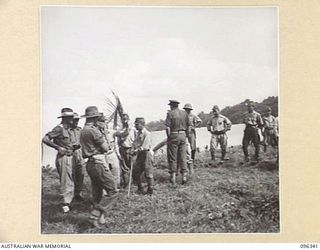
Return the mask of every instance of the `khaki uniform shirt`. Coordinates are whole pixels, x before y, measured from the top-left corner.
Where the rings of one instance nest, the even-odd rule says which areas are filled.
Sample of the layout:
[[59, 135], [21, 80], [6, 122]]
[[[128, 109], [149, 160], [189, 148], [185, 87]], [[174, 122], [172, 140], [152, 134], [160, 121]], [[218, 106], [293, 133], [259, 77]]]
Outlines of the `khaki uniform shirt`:
[[80, 141], [82, 152], [82, 154], [84, 158], [88, 158], [96, 154], [101, 154], [103, 153], [100, 147], [105, 141], [104, 135], [100, 132], [98, 128], [93, 125], [93, 123], [86, 123], [80, 134]]
[[129, 125], [129, 127], [124, 129], [120, 130], [120, 137], [119, 135], [118, 140], [119, 146], [121, 146], [127, 148], [131, 148], [134, 140], [134, 135], [135, 131], [133, 127]]
[[230, 120], [226, 117], [220, 114], [219, 115], [218, 117], [212, 116], [209, 120], [207, 124], [207, 128], [211, 131], [214, 132], [218, 132], [223, 131], [227, 129], [230, 129], [232, 124]]
[[145, 128], [144, 128], [140, 131], [136, 131], [135, 135], [134, 146], [137, 150], [138, 148], [141, 150], [150, 150], [152, 145], [151, 133]]
[[200, 125], [202, 121], [197, 115], [191, 113], [187, 116], [189, 117], [189, 123], [192, 130], [193, 128], [193, 130]]
[[255, 126], [262, 127], [263, 125], [263, 120], [261, 116], [258, 112], [254, 111], [251, 113], [247, 112], [244, 114], [243, 123], [250, 126], [257, 127]]
[[172, 132], [181, 131], [187, 131], [190, 125], [190, 123], [188, 115], [186, 112], [177, 108], [174, 109], [169, 111], [168, 110], [167, 116], [165, 121], [165, 125], [170, 128], [171, 133]]
[[70, 129], [68, 125], [64, 124], [59, 124], [58, 126], [54, 127], [52, 131], [48, 132], [47, 135], [50, 139], [52, 139], [55, 144], [66, 149], [72, 149], [72, 143], [70, 135]]
[[80, 144], [80, 139], [81, 127], [76, 127], [78, 128], [72, 129], [72, 128], [69, 130], [70, 134], [71, 142], [74, 144]]
[[269, 116], [267, 116], [263, 117], [264, 125], [266, 128], [271, 129], [276, 129], [277, 127], [277, 121], [275, 117], [271, 115]]

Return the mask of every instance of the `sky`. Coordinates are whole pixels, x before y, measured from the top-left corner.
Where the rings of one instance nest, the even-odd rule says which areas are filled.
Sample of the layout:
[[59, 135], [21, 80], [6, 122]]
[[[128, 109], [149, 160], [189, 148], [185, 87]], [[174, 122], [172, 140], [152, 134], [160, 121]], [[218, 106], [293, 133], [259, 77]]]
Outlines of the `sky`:
[[214, 104], [222, 108], [237, 104], [247, 99], [261, 101], [269, 96], [278, 96], [278, 52], [277, 9], [273, 7], [228, 8], [132, 7], [71, 7], [43, 6], [41, 10], [41, 68], [42, 90], [42, 135], [59, 123], [58, 117], [62, 107], [70, 107], [82, 116], [87, 106], [96, 105], [101, 112], [106, 112], [106, 97], [112, 98], [111, 89], [120, 97], [125, 110], [133, 121], [135, 117], [144, 117], [148, 122], [166, 118], [168, 99], [175, 99], [181, 102], [181, 109], [185, 103], [191, 103], [194, 108], [194, 113], [209, 112]]

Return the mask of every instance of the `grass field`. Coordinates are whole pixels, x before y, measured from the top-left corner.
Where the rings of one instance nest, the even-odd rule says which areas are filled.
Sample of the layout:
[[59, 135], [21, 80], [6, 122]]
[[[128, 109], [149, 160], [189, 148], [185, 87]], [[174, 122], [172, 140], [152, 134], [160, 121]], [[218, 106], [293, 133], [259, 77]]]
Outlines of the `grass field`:
[[279, 232], [279, 183], [278, 166], [276, 162], [276, 153], [274, 149], [269, 148], [267, 153], [261, 153], [262, 161], [255, 165], [248, 163], [241, 165], [243, 155], [240, 147], [231, 147], [229, 151], [230, 160], [221, 165], [210, 165], [209, 152], [198, 153], [195, 165], [195, 173], [192, 179], [185, 185], [181, 185], [181, 174], [178, 178], [178, 185], [174, 188], [169, 182], [169, 176], [166, 166], [166, 157], [163, 155], [155, 157], [155, 169], [154, 173], [155, 185], [154, 196], [134, 194], [137, 188], [133, 186], [130, 198], [130, 204], [126, 191], [121, 191], [118, 200], [110, 206], [107, 218], [107, 224], [101, 228], [93, 228], [88, 220], [90, 203], [89, 204], [91, 183], [87, 175], [85, 179], [85, 188], [83, 194], [85, 202], [72, 204], [72, 209], [70, 213], [64, 215], [59, 209], [59, 185], [58, 174], [54, 168], [42, 167], [42, 195], [41, 230], [43, 234], [78, 234], [115, 233], [119, 234], [134, 233], [264, 233], [270, 232], [275, 233]]

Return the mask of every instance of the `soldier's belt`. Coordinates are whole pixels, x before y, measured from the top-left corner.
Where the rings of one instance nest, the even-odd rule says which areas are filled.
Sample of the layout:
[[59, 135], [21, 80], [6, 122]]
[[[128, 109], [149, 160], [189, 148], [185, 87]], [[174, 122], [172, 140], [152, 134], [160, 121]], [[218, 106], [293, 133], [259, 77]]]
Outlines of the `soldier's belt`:
[[175, 131], [169, 132], [172, 134], [185, 133], [187, 132], [184, 130], [177, 130], [179, 131]]
[[216, 135], [220, 135], [225, 134], [225, 131], [214, 131], [213, 134]]
[[246, 123], [246, 128], [257, 128], [257, 125], [247, 124]]

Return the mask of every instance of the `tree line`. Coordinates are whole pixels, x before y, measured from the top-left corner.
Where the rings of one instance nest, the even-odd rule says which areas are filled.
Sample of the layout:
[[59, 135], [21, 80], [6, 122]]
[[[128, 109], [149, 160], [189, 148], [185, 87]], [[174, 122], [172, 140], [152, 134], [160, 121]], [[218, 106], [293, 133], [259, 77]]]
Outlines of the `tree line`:
[[[242, 102], [238, 104], [232, 106], [228, 106], [224, 108], [221, 110], [221, 114], [227, 116], [233, 124], [241, 124], [242, 122], [243, 112], [244, 114], [247, 110], [246, 103], [251, 100], [247, 99]], [[271, 107], [272, 111], [272, 115], [276, 117], [278, 116], [278, 97], [272, 96], [265, 99], [261, 102], [260, 103], [256, 102], [255, 103], [255, 110], [261, 114], [264, 115], [266, 114], [266, 109], [267, 107]], [[149, 130], [154, 131], [158, 131], [165, 130], [166, 127], [164, 123], [165, 122], [162, 118], [158, 121], [153, 121], [149, 122], [146, 126]], [[212, 113], [206, 113], [202, 110], [201, 112], [197, 114], [202, 121], [201, 126], [201, 127], [205, 127], [209, 119], [212, 115]]]

